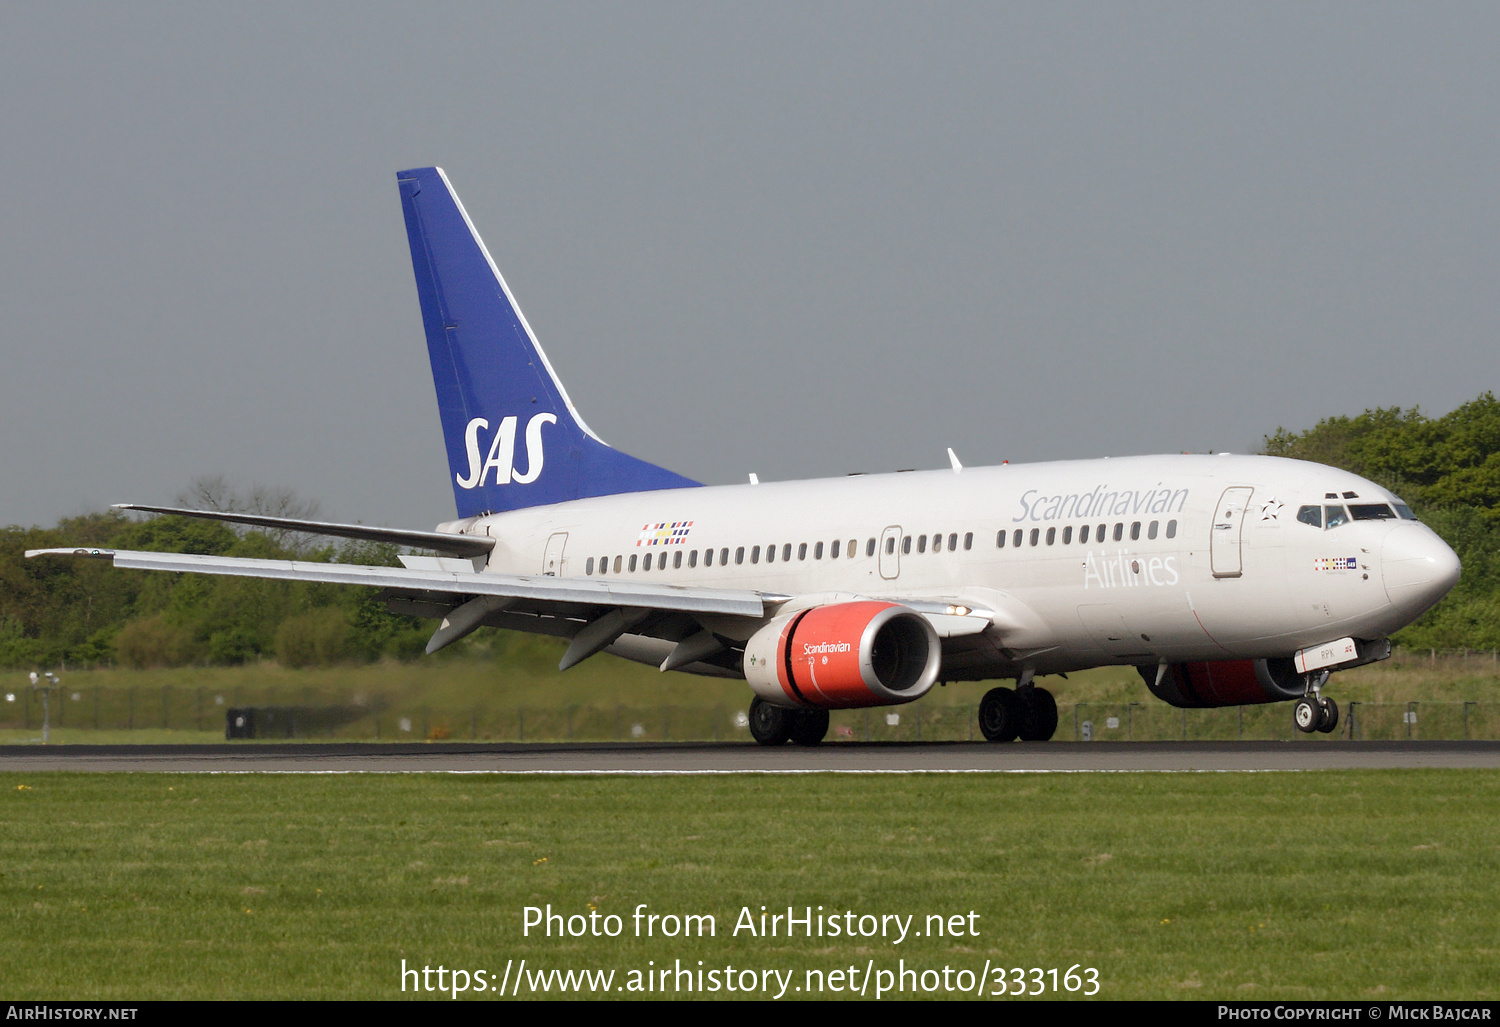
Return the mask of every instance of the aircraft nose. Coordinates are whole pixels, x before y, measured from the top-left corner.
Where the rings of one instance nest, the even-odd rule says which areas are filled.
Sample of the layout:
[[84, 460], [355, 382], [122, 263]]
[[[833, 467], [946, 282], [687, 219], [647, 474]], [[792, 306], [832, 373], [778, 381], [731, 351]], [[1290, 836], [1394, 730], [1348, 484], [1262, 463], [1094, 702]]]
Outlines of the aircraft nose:
[[1394, 605], [1410, 610], [1414, 615], [1427, 609], [1443, 597], [1459, 580], [1460, 562], [1453, 550], [1429, 529], [1415, 524], [1405, 524], [1393, 528], [1386, 537], [1382, 552], [1382, 574], [1388, 597]]

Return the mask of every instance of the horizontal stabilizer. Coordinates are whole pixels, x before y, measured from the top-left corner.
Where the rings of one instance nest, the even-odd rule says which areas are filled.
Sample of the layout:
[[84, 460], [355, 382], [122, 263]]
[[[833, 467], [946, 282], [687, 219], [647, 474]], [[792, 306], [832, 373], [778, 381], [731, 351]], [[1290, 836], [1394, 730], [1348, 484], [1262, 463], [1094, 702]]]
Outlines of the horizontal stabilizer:
[[338, 537], [424, 549], [470, 558], [487, 555], [496, 541], [486, 536], [473, 536], [448, 533], [382, 528], [363, 525], [322, 522], [244, 513], [209, 511], [130, 504], [115, 504], [115, 508], [157, 514], [202, 518], [273, 529]]

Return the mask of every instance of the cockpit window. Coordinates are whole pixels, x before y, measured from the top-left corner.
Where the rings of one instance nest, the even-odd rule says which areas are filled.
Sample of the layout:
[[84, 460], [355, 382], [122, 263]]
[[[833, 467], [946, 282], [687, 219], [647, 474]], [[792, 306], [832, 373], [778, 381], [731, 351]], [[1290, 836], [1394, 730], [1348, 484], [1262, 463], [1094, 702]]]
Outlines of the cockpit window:
[[1325, 529], [1331, 529], [1348, 522], [1349, 518], [1346, 512], [1342, 506], [1324, 506], [1325, 524]]
[[1297, 515], [1297, 521], [1316, 527], [1322, 527], [1321, 508], [1315, 505], [1306, 505], [1299, 508]]
[[1349, 508], [1354, 520], [1366, 520], [1395, 519], [1395, 515], [1391, 507], [1385, 504], [1351, 504]]
[[1414, 521], [1418, 519], [1409, 506], [1399, 503], [1395, 503], [1394, 508], [1399, 518]]

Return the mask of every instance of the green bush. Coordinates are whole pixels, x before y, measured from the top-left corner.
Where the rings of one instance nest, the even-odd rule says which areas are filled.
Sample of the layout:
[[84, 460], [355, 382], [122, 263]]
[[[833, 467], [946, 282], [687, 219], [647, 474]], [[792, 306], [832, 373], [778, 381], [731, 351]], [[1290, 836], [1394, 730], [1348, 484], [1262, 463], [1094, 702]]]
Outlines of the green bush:
[[128, 622], [121, 628], [114, 641], [115, 656], [118, 661], [134, 668], [179, 666], [196, 661], [202, 655], [201, 649], [188, 629], [169, 623], [164, 616], [158, 614]]
[[297, 667], [332, 664], [348, 660], [356, 656], [351, 629], [343, 610], [337, 607], [325, 607], [292, 616], [282, 622], [276, 633], [275, 648], [277, 658], [284, 666]]

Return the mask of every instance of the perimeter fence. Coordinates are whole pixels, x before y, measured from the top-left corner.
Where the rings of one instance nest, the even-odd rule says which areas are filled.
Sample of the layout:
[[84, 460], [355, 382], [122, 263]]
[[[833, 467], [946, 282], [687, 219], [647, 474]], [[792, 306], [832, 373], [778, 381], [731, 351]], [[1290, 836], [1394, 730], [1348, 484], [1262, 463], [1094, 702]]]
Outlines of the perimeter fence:
[[[440, 707], [417, 700], [367, 697], [351, 701], [347, 695], [303, 689], [258, 688], [241, 692], [164, 686], [160, 687], [62, 689], [52, 694], [47, 713], [51, 727], [118, 732], [148, 729], [223, 734], [230, 710], [257, 709], [260, 739], [559, 741], [721, 741], [749, 739], [745, 707], [665, 705], [526, 707], [492, 704], [462, 708]], [[1225, 740], [1308, 740], [1500, 739], [1500, 701], [1425, 701], [1417, 702], [1351, 702], [1342, 705], [1340, 723], [1333, 735], [1304, 735], [1293, 728], [1290, 703], [1183, 711], [1157, 702], [1060, 704], [1057, 740], [1098, 741]], [[960, 741], [980, 739], [976, 704], [916, 704], [903, 707], [833, 711], [828, 741]], [[40, 731], [43, 715], [41, 695], [27, 688], [0, 694], [0, 730]]]

